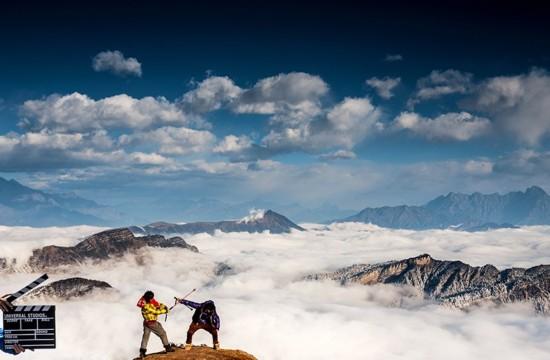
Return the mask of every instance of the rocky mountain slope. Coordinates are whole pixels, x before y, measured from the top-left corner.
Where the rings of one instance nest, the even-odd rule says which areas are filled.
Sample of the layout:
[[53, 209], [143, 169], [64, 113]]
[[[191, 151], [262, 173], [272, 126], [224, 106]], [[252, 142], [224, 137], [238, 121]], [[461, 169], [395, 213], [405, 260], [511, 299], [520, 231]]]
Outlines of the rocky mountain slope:
[[[216, 350], [206, 346], [194, 346], [191, 350], [187, 351], [178, 348], [175, 352], [166, 354], [162, 353], [151, 354], [146, 356], [146, 360], [257, 360], [257, 358], [243, 351], [237, 350], [222, 349]], [[135, 359], [139, 360], [139, 358]]]
[[33, 290], [24, 297], [27, 299], [33, 299], [35, 298], [59, 300], [69, 300], [90, 295], [96, 291], [101, 290], [109, 290], [113, 289], [111, 285], [103, 281], [93, 280], [76, 277], [56, 281], [44, 286], [39, 287]]
[[550, 312], [550, 265], [540, 265], [528, 269], [520, 268], [511, 268], [500, 271], [492, 265], [487, 265], [480, 267], [474, 267], [459, 261], [443, 261], [434, 259], [429, 255], [425, 254], [413, 258], [376, 264], [356, 264], [331, 273], [318, 274], [307, 276], [308, 280], [321, 280], [328, 279], [337, 281], [344, 285], [354, 283], [369, 285], [381, 283], [386, 284], [409, 285], [421, 291], [429, 298], [459, 308], [464, 308], [485, 302], [490, 302], [498, 304], [517, 302], [530, 302], [538, 312], [546, 313]]
[[422, 206], [409, 206], [405, 205], [390, 207], [366, 208], [357, 214], [341, 220], [340, 222], [349, 221], [370, 223], [389, 228], [417, 229], [446, 228], [450, 227], [468, 231], [475, 231], [521, 225], [545, 225], [550, 224], [550, 196], [542, 188], [534, 186], [529, 188], [524, 192], [518, 191], [501, 195], [496, 193], [486, 195], [479, 193], [468, 194], [452, 193], [437, 198]]
[[134, 226], [129, 228], [136, 234], [141, 235], [150, 235], [159, 234], [163, 235], [208, 233], [212, 235], [215, 231], [230, 232], [242, 232], [257, 233], [267, 231], [275, 234], [282, 233], [288, 233], [293, 229], [303, 231], [305, 230], [285, 217], [271, 210], [266, 211], [259, 211], [253, 212], [248, 216], [240, 220], [212, 222], [197, 222], [182, 224], [177, 224], [162, 222], [157, 222], [141, 227]]
[[107, 206], [100, 205], [93, 201], [82, 198], [73, 194], [61, 194], [49, 193], [27, 187], [14, 180], [7, 180], [0, 177], [0, 224], [15, 226], [64, 226], [84, 224], [102, 226], [110, 226], [122, 220], [124, 215]]
[[88, 261], [94, 262], [108, 259], [114, 257], [118, 257], [145, 247], [159, 247], [163, 248], [170, 247], [182, 248], [195, 252], [199, 252], [196, 247], [187, 243], [180, 237], [165, 238], [164, 236], [157, 235], [137, 237], [127, 228], [121, 228], [104, 231], [90, 236], [74, 246], [70, 247], [63, 247], [53, 245], [34, 250], [27, 264], [34, 270], [43, 270], [60, 266], [78, 264]]

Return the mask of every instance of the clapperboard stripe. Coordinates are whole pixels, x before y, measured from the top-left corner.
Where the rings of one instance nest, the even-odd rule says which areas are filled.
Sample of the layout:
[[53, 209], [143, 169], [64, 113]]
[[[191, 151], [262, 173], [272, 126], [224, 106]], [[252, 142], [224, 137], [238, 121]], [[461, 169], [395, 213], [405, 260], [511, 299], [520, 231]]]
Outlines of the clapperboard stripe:
[[48, 279], [48, 276], [49, 275], [45, 274], [35, 280], [31, 283], [17, 292], [12, 294], [8, 297], [8, 301], [12, 302], [14, 301], [28, 292], [35, 288]]

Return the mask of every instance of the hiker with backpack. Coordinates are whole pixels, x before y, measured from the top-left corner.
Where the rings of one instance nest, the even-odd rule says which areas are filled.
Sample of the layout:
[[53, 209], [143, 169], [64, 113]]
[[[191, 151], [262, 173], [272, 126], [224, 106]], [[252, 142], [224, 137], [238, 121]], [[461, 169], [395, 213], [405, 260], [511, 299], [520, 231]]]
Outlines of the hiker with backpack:
[[154, 293], [151, 291], [146, 291], [136, 305], [141, 308], [141, 313], [144, 320], [143, 323], [143, 334], [140, 349], [140, 357], [144, 359], [149, 338], [151, 332], [158, 336], [161, 340], [166, 352], [175, 352], [168, 340], [166, 332], [159, 321], [157, 321], [158, 315], [167, 314], [169, 310], [166, 305], [158, 302], [154, 299]]
[[192, 338], [194, 333], [198, 330], [202, 329], [210, 333], [213, 339], [213, 348], [217, 351], [220, 347], [218, 337], [218, 332], [220, 328], [220, 319], [217, 314], [215, 305], [213, 301], [209, 300], [202, 303], [197, 303], [184, 299], [175, 298], [177, 302], [195, 310], [192, 318], [192, 322], [188, 328], [186, 341], [185, 350], [191, 350], [192, 346]]

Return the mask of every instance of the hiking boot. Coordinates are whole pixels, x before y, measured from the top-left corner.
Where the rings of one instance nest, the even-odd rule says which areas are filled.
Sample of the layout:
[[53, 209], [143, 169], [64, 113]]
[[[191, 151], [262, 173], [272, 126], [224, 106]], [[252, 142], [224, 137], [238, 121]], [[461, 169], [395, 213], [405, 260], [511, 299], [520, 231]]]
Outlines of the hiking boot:
[[144, 359], [146, 355], [146, 349], [140, 348], [139, 352], [140, 354], [140, 359]]
[[214, 343], [213, 348], [215, 350], [219, 350], [220, 348], [220, 346], [219, 341], [218, 343]]
[[165, 351], [166, 353], [170, 352], [174, 352], [176, 350], [170, 345], [166, 345], [165, 347]]
[[188, 351], [192, 349], [192, 344], [187, 344], [186, 342], [184, 349], [184, 350]]

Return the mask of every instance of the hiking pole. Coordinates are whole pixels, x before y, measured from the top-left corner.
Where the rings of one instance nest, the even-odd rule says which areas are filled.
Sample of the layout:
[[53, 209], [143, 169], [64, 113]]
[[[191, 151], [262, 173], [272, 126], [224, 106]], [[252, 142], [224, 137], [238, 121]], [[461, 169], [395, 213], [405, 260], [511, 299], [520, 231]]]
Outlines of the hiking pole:
[[[178, 298], [176, 297], [174, 297], [174, 304], [173, 306], [169, 308], [169, 312], [170, 311], [178, 304]], [[188, 293], [183, 297], [180, 299], [184, 299], [190, 295], [197, 290], [195, 289], [194, 289]], [[167, 319], [168, 313], [166, 313], [165, 320], [166, 323]]]

